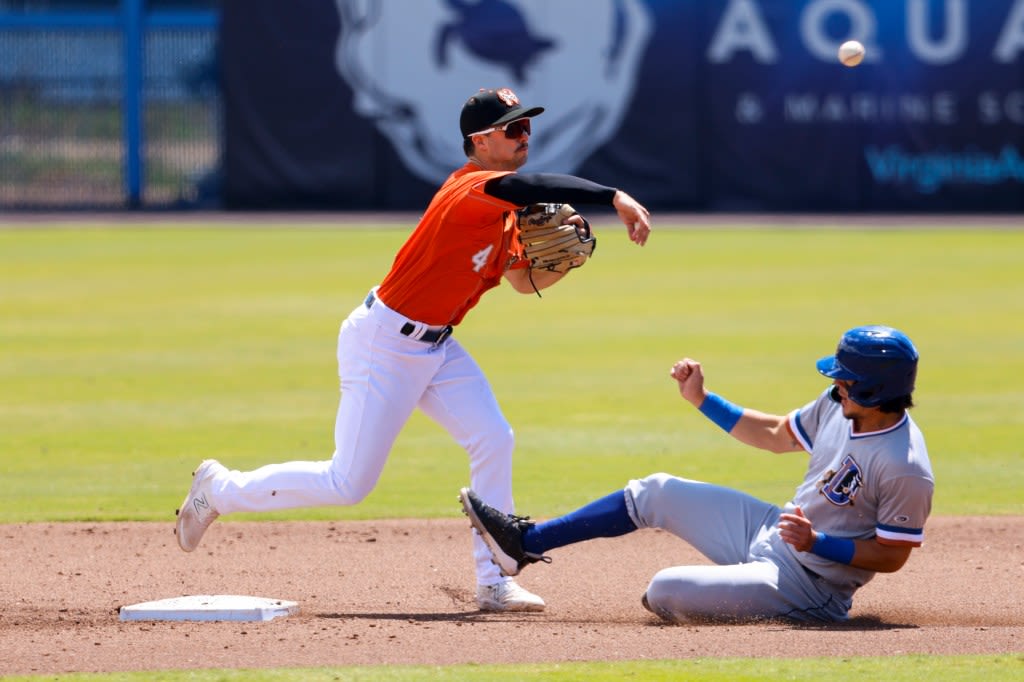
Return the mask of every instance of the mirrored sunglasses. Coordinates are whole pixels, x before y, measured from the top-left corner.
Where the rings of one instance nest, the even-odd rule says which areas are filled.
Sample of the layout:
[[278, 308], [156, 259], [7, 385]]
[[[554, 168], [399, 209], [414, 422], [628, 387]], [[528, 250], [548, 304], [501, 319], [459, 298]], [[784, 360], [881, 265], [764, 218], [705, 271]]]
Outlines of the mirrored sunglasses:
[[529, 117], [512, 121], [501, 126], [494, 127], [471, 133], [470, 136], [487, 134], [500, 131], [504, 132], [506, 138], [514, 140], [520, 138], [524, 132], [529, 136], [531, 133], [531, 123]]

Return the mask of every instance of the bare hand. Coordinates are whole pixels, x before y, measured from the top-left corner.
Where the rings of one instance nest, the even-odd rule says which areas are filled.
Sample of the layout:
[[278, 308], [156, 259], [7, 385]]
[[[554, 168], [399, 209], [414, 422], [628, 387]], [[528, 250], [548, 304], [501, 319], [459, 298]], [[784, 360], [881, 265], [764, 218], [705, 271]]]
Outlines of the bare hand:
[[649, 211], [624, 191], [617, 190], [613, 200], [613, 205], [622, 221], [626, 226], [630, 240], [642, 247], [647, 241], [651, 228]]
[[800, 507], [796, 507], [793, 513], [781, 513], [778, 525], [781, 538], [797, 550], [803, 552], [810, 551], [816, 540], [816, 534], [809, 519], [805, 517]]
[[688, 357], [674, 363], [669, 375], [678, 382], [678, 388], [681, 396], [695, 406], [699, 408], [705, 398], [704, 379], [702, 368], [700, 363]]

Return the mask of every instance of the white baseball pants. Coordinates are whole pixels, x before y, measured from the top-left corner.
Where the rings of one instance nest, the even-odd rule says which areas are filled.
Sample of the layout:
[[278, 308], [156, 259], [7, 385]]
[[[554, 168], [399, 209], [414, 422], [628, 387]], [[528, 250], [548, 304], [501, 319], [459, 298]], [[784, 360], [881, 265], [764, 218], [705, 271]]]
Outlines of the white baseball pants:
[[[377, 301], [370, 308], [361, 303], [340, 326], [337, 351], [341, 393], [335, 428], [335, 451], [330, 461], [296, 461], [268, 465], [249, 472], [231, 471], [212, 480], [212, 504], [219, 513], [262, 512], [311, 506], [355, 505], [374, 489], [397, 436], [416, 406], [442, 426], [469, 455], [470, 485], [486, 503], [507, 512], [512, 512], [511, 470], [514, 436], [481, 369], [453, 336], [436, 346], [414, 339], [399, 332], [409, 320]], [[473, 532], [474, 554], [478, 583], [491, 584], [502, 580], [482, 540]]]

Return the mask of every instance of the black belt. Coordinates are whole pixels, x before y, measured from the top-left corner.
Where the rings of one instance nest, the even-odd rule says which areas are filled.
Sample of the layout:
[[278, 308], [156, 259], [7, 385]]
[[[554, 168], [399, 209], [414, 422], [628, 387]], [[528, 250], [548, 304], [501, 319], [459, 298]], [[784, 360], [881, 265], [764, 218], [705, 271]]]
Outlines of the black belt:
[[[440, 329], [427, 329], [417, 340], [422, 342], [436, 345], [441, 343], [453, 333], [453, 326], [447, 325]], [[411, 322], [406, 322], [399, 331], [403, 336], [409, 336], [416, 330], [416, 326]], [[368, 308], [372, 308], [377, 299], [374, 292], [370, 291], [364, 301], [364, 305]]]

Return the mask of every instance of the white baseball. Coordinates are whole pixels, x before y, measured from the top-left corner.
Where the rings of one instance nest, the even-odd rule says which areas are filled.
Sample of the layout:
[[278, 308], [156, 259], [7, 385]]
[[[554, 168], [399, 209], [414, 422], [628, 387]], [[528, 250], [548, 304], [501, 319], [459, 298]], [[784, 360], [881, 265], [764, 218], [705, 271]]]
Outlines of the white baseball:
[[843, 43], [838, 50], [838, 57], [840, 62], [846, 66], [850, 67], [854, 67], [860, 64], [864, 58], [865, 50], [863, 44], [855, 40], [850, 40]]

